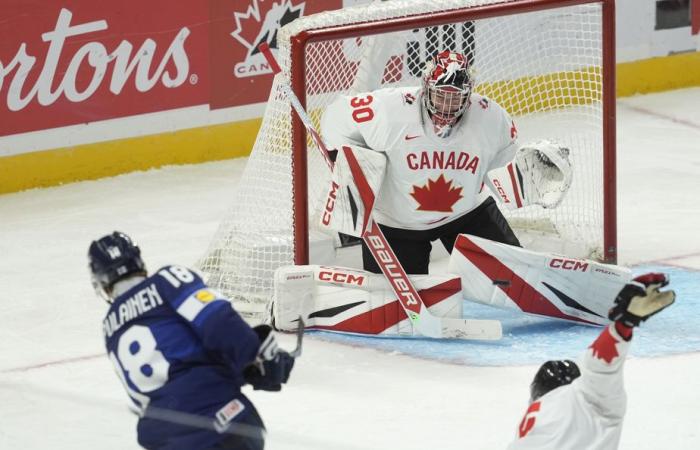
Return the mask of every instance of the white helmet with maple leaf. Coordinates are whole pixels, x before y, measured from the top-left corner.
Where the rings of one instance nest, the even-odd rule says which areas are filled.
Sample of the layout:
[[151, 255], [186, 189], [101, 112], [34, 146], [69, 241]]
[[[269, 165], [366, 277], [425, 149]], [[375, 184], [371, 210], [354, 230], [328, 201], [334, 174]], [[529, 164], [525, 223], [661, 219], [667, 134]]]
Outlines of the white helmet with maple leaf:
[[449, 135], [453, 126], [458, 122], [470, 104], [469, 100], [473, 86], [473, 79], [470, 69], [470, 65], [467, 57], [460, 53], [445, 50], [434, 56], [427, 64], [423, 76], [423, 86], [424, 90], [423, 103], [434, 125], [436, 133], [440, 136], [445, 137]]

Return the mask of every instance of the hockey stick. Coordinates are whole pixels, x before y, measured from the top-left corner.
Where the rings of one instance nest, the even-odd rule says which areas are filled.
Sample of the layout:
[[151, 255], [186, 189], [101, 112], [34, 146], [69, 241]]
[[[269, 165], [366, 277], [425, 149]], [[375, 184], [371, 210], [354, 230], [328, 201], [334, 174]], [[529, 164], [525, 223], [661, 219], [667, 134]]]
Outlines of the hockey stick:
[[[441, 318], [431, 314], [407, 275], [380, 228], [370, 216], [362, 235], [363, 239], [386, 278], [413, 326], [421, 335], [432, 338], [450, 338], [496, 340], [502, 337], [501, 323], [496, 320], [488, 320]], [[284, 82], [279, 85], [286, 96], [323, 156], [331, 172], [334, 164], [329, 155], [328, 149], [307, 113], [289, 84]], [[360, 192], [365, 211], [370, 211], [374, 201], [374, 195], [360, 166], [355, 160], [350, 148], [342, 147], [349, 161], [353, 161], [351, 172]], [[281, 70], [267, 44], [263, 43], [259, 47], [276, 76]]]
[[301, 315], [298, 320], [298, 326], [296, 336], [297, 337], [295, 349], [289, 352], [290, 356], [294, 358], [301, 356], [304, 331], [305, 325]]

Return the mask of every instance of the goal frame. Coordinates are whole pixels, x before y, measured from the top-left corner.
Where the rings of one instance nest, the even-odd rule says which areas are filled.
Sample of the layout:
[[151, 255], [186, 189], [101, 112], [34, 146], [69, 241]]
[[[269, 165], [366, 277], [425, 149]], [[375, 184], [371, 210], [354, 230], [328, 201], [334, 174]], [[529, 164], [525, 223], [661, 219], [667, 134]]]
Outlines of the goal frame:
[[[602, 104], [603, 160], [603, 263], [617, 263], [616, 141], [615, 68], [615, 0], [516, 0], [511, 2], [477, 6], [459, 11], [447, 11], [401, 17], [386, 20], [382, 23], [368, 22], [334, 26], [303, 31], [290, 37], [290, 85], [303, 107], [306, 108], [306, 49], [309, 44], [322, 41], [353, 38], [389, 32], [403, 31], [423, 27], [444, 25], [456, 22], [483, 19], [556, 8], [588, 4], [602, 4]], [[293, 207], [294, 264], [299, 265], [309, 264], [309, 237], [308, 198], [307, 135], [305, 126], [296, 114], [291, 114], [291, 123]]]

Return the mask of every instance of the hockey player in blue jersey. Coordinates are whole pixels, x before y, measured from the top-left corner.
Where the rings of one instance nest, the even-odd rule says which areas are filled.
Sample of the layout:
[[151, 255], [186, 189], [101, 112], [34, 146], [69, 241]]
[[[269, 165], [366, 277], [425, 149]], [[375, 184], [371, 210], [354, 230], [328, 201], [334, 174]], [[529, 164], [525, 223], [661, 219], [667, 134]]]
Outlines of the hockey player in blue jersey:
[[107, 353], [139, 416], [137, 431], [139, 444], [148, 449], [196, 450], [201, 449], [262, 449], [264, 445], [264, 425], [253, 404], [241, 391], [241, 386], [248, 383], [255, 389], [279, 391], [288, 378], [294, 364], [294, 357], [278, 348], [274, 334], [269, 326], [263, 325], [252, 328], [246, 324], [222, 295], [207, 287], [198, 275], [184, 267], [174, 265], [165, 266], [149, 277], [137, 246], [125, 233], [115, 232], [91, 243], [88, 253], [89, 265], [94, 288], [110, 305], [103, 324]]

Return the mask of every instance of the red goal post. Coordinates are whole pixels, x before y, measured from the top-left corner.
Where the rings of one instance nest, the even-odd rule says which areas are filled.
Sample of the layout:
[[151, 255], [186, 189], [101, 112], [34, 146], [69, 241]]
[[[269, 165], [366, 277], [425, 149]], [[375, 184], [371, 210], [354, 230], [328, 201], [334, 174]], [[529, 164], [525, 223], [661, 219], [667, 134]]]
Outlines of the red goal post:
[[225, 219], [200, 265], [210, 275], [209, 282], [231, 296], [247, 302], [252, 298], [270, 298], [274, 270], [281, 265], [315, 263], [310, 238], [328, 187], [328, 170], [312, 148], [304, 127], [280, 91], [279, 84], [288, 82], [317, 125], [324, 108], [338, 95], [384, 87], [416, 85], [426, 56], [442, 46], [471, 53], [476, 71], [475, 91], [500, 103], [513, 117], [519, 129], [521, 145], [529, 140], [553, 138], [570, 147], [575, 172], [571, 190], [560, 206], [552, 211], [533, 206], [505, 214], [526, 247], [612, 262], [616, 261], [615, 73], [614, 0], [391, 0], [303, 17], [279, 30], [277, 58], [283, 71], [275, 80], [260, 131], [239, 186], [230, 215]]

